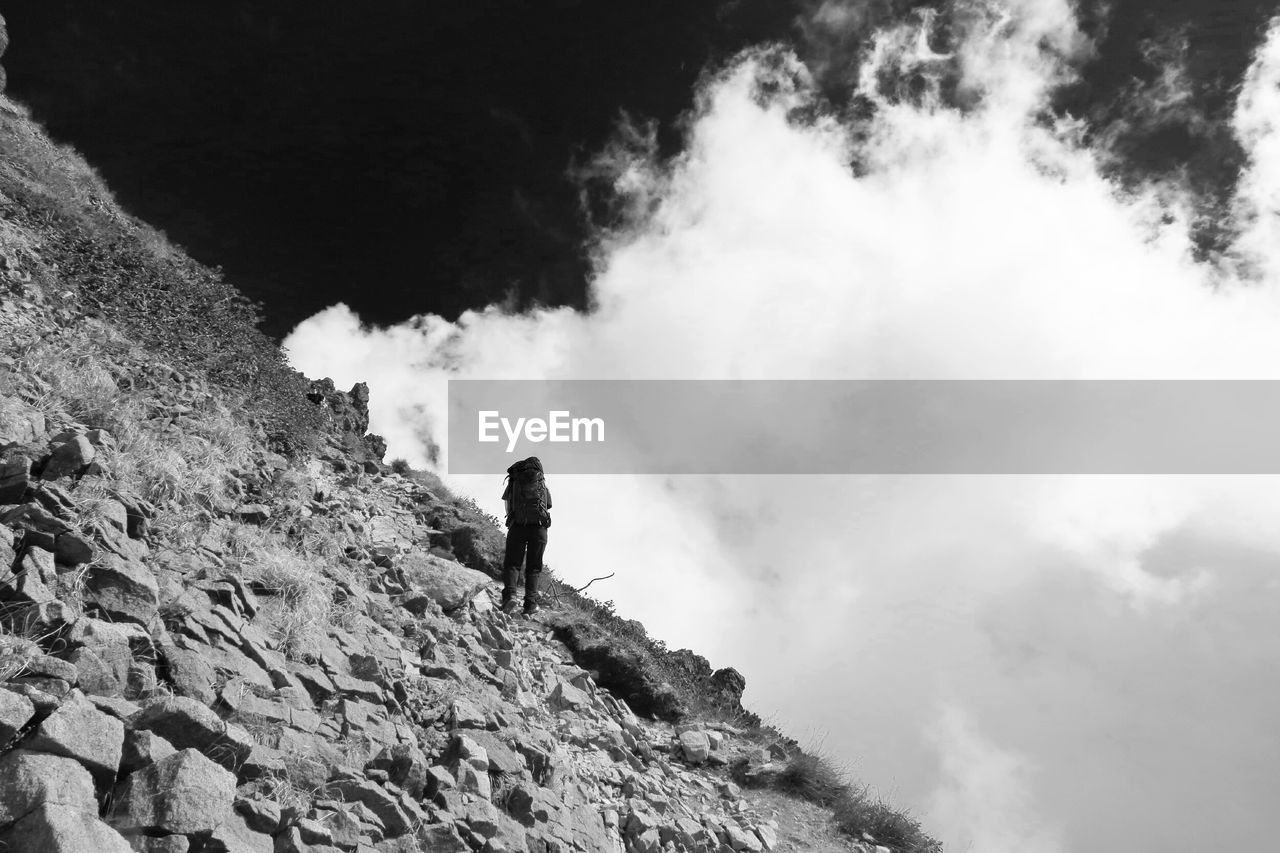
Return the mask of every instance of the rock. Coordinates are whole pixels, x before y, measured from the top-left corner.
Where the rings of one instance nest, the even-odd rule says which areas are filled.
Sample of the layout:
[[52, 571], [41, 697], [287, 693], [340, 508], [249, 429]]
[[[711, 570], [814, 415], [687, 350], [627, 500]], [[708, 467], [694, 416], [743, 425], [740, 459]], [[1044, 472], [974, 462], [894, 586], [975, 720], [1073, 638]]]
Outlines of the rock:
[[28, 548], [15, 570], [5, 567], [0, 567], [0, 598], [7, 598], [17, 603], [36, 606], [53, 603], [57, 598], [46, 584], [44, 577], [52, 573], [53, 554], [37, 548]]
[[282, 816], [280, 805], [269, 800], [254, 800], [242, 798], [237, 798], [234, 804], [235, 810], [242, 815], [248, 827], [257, 832], [269, 834], [274, 834], [280, 827]]
[[0, 826], [5, 826], [18, 820], [42, 805], [61, 806], [95, 815], [98, 811], [93, 782], [87, 770], [74, 760], [65, 757], [31, 752], [27, 750], [15, 750], [0, 757]]
[[236, 785], [235, 777], [193, 748], [186, 748], [134, 773], [118, 786], [109, 822], [123, 832], [189, 834], [211, 832], [221, 825], [231, 807]]
[[156, 615], [158, 607], [158, 585], [152, 572], [142, 564], [125, 560], [115, 555], [106, 555], [101, 561], [90, 568], [86, 576], [86, 598], [95, 604], [100, 611], [111, 619], [129, 621], [148, 626]]
[[412, 822], [408, 815], [400, 806], [395, 797], [384, 788], [370, 781], [361, 779], [346, 779], [330, 782], [327, 787], [327, 794], [351, 802], [358, 802], [369, 808], [383, 824], [389, 837], [401, 836], [411, 828]]
[[59, 805], [43, 804], [0, 835], [0, 848], [16, 851], [29, 851], [43, 853], [134, 853], [129, 843], [115, 831], [97, 819], [95, 808], [86, 811]]
[[78, 533], [63, 533], [56, 538], [54, 553], [58, 562], [70, 566], [80, 565], [91, 562], [95, 555], [95, 549], [92, 543]]
[[4, 689], [0, 689], [0, 750], [4, 747], [22, 727], [26, 725], [35, 715], [35, 707], [29, 699]]
[[75, 436], [57, 447], [48, 458], [41, 473], [41, 480], [55, 480], [63, 477], [76, 475], [92, 462], [96, 456], [96, 450], [86, 436]]
[[754, 831], [759, 838], [762, 846], [764, 850], [770, 851], [776, 848], [777, 844], [777, 834], [774, 828], [766, 824], [755, 827]]
[[452, 721], [455, 728], [485, 729], [488, 725], [484, 713], [471, 702], [464, 698], [459, 698], [452, 703], [451, 710]]
[[397, 744], [392, 746], [385, 747], [366, 765], [366, 769], [380, 769], [386, 772], [390, 781], [405, 790], [414, 800], [420, 800], [426, 788], [428, 763], [425, 754], [414, 744]]
[[129, 840], [133, 850], [137, 853], [189, 853], [191, 846], [187, 837], [182, 835], [170, 835], [157, 837], [130, 835]]
[[492, 796], [492, 790], [490, 778], [486, 770], [479, 770], [473, 764], [463, 762], [458, 769], [458, 790], [465, 794], [471, 794], [486, 800], [490, 800]]
[[711, 676], [711, 682], [719, 693], [718, 699], [723, 703], [735, 704], [740, 703], [746, 684], [745, 678], [735, 668], [727, 667], [714, 671]]
[[707, 760], [710, 753], [710, 741], [705, 731], [691, 730], [682, 733], [679, 737], [681, 748], [684, 756], [690, 763], [699, 764]]
[[154, 732], [147, 730], [130, 729], [125, 735], [120, 768], [124, 776], [176, 753], [176, 749], [166, 740]]
[[271, 518], [271, 508], [263, 504], [246, 504], [238, 507], [235, 512], [242, 522], [253, 524], [263, 524]]
[[71, 527], [64, 521], [56, 517], [38, 503], [26, 503], [9, 509], [0, 515], [0, 522], [10, 527], [53, 537], [70, 531]]
[[417, 834], [417, 840], [421, 846], [420, 849], [437, 853], [470, 853], [470, 848], [453, 827], [440, 824], [421, 827]]
[[101, 712], [80, 694], [75, 695], [42, 722], [24, 745], [33, 752], [43, 752], [75, 759], [101, 779], [113, 780], [120, 765], [124, 738], [124, 726], [121, 721]]
[[754, 833], [746, 831], [732, 822], [726, 822], [724, 826], [729, 846], [735, 851], [748, 851], [748, 853], [760, 853], [763, 849], [760, 839]]
[[234, 770], [247, 759], [255, 744], [251, 737], [238, 726], [224, 722], [213, 710], [189, 697], [167, 697], [151, 701], [133, 721], [133, 728], [155, 732], [179, 750], [196, 749], [210, 757], [223, 767]]
[[161, 645], [161, 651], [165, 661], [169, 679], [180, 696], [193, 699], [205, 706], [214, 704], [217, 697], [213, 687], [217, 677], [215, 670], [205, 658], [196, 652], [178, 647], [170, 641]]
[[411, 552], [402, 559], [399, 567], [414, 590], [402, 601], [405, 607], [418, 615], [426, 611], [423, 599], [433, 601], [447, 614], [459, 610], [493, 581], [485, 574], [429, 553]]
[[48, 655], [36, 654], [25, 658], [24, 670], [26, 674], [61, 679], [72, 684], [76, 683], [78, 676], [77, 668], [70, 662]]
[[426, 792], [427, 796], [434, 797], [439, 791], [455, 789], [457, 785], [455, 777], [448, 768], [440, 765], [435, 765], [428, 768]]
[[488, 770], [492, 773], [504, 774], [513, 777], [519, 776], [526, 768], [525, 760], [522, 756], [491, 732], [473, 730], [468, 732], [466, 738], [484, 750], [488, 760]]
[[275, 846], [273, 838], [269, 835], [260, 833], [250, 828], [242, 814], [229, 808], [220, 823], [213, 831], [202, 849], [202, 853], [274, 853]]
[[106, 697], [122, 695], [127, 685], [129, 670], [133, 663], [133, 656], [127, 645], [103, 645], [93, 646], [83, 646], [73, 650], [69, 657], [71, 663], [75, 666], [79, 685], [85, 693]]
[[103, 499], [97, 502], [97, 512], [105, 524], [119, 532], [128, 535], [128, 512], [124, 504], [117, 500], [111, 499]]
[[132, 702], [122, 698], [90, 695], [86, 697], [101, 711], [114, 717], [128, 724], [131, 719], [141, 710], [139, 706]]
[[560, 710], [579, 710], [591, 705], [591, 698], [583, 691], [564, 681], [559, 681], [550, 694], [549, 701], [553, 708]]

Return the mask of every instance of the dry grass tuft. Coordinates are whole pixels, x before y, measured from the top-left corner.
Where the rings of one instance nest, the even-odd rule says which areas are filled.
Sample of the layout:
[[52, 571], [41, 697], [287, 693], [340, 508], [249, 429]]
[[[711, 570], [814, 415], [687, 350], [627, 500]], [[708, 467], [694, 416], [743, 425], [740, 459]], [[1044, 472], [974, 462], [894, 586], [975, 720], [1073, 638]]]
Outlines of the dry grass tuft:
[[868, 788], [853, 785], [848, 781], [845, 771], [824, 754], [817, 751], [799, 751], [789, 759], [785, 769], [773, 779], [772, 785], [778, 789], [831, 810], [837, 827], [845, 834], [857, 840], [874, 839], [875, 843], [906, 853], [941, 853], [941, 844], [925, 834], [918, 821], [906, 813], [895, 809], [871, 794]]
[[325, 557], [301, 551], [282, 534], [250, 525], [237, 525], [228, 537], [227, 563], [239, 576], [267, 595], [258, 617], [277, 641], [286, 655], [295, 658], [304, 657], [333, 625], [349, 624], [352, 616], [351, 607], [334, 576], [352, 585], [358, 579]]

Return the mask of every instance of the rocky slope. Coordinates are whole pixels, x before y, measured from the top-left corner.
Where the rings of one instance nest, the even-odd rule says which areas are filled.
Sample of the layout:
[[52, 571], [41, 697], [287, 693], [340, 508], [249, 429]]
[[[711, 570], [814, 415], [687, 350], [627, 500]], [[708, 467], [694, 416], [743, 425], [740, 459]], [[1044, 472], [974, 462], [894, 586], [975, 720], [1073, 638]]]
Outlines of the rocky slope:
[[[667, 653], [603, 607], [567, 593], [540, 621], [510, 618], [494, 608], [501, 532], [469, 502], [451, 495], [433, 477], [390, 473], [380, 438], [368, 435], [367, 388], [339, 391], [327, 380], [304, 387], [282, 406], [260, 385], [267, 368], [242, 356], [260, 344], [217, 327], [210, 342], [190, 317], [194, 298], [224, 304], [219, 285], [117, 209], [81, 163], [42, 139], [16, 107], [0, 98], [0, 136], [22, 142], [23, 160], [9, 143], [0, 170], [0, 850], [44, 852], [327, 853], [334, 851], [634, 851], [880, 850], [869, 834], [854, 842], [825, 831], [830, 815], [754, 788], [794, 776], [797, 747], [741, 710], [742, 676], [710, 667], [693, 652]], [[288, 376], [273, 379], [276, 398], [294, 393]], [[240, 347], [240, 362], [225, 359], [226, 340]]]
[[[777, 846], [777, 826], [749, 808], [722, 768], [744, 752], [762, 767], [771, 757], [729, 724], [665, 723], [639, 717], [554, 639], [558, 623], [514, 619], [493, 608], [497, 587], [491, 577], [438, 553], [445, 503], [428, 486], [379, 470], [362, 432], [367, 423], [361, 387], [347, 395], [318, 384], [315, 400], [330, 409], [337, 429], [323, 454], [300, 467], [259, 448], [235, 478], [241, 500], [212, 501], [191, 530], [166, 529], [154, 522], [160, 509], [112, 480], [120, 445], [109, 429], [57, 416], [32, 404], [43, 391], [40, 375], [9, 372], [0, 431], [0, 566], [7, 643], [0, 697], [0, 841], [15, 850], [271, 851], [446, 850], [762, 850]], [[314, 552], [301, 583], [331, 584], [339, 613], [310, 613], [294, 579], [261, 571], [309, 533], [345, 544], [340, 555]], [[173, 373], [153, 389], [153, 415], [178, 442], [193, 406], [208, 390]], [[56, 317], [36, 302], [10, 300], [0, 310], [10, 341], [29, 341]], [[145, 365], [121, 362], [109, 370], [135, 382]]]

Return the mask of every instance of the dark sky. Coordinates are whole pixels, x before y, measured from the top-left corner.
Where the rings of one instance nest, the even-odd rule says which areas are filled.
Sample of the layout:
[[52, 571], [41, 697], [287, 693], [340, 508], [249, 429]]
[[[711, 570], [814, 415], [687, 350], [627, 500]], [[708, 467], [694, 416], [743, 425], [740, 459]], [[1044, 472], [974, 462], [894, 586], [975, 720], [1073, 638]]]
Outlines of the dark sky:
[[[221, 2], [0, 0], [12, 41], [5, 59], [11, 95], [28, 104], [57, 139], [72, 143], [100, 170], [123, 204], [266, 304], [268, 331], [281, 336], [300, 320], [335, 301], [345, 301], [369, 321], [390, 323], [427, 310], [448, 316], [516, 294], [517, 303], [584, 304], [584, 221], [578, 189], [567, 172], [605, 144], [622, 110], [659, 121], [667, 150], [679, 143], [674, 120], [688, 107], [699, 72], [748, 44], [799, 38], [795, 20], [806, 0], [478, 0], [449, 4], [388, 0], [364, 4], [326, 0], [225, 0]], [[1114, 99], [1136, 80], [1155, 77], [1140, 48], [1142, 40], [1185, 27], [1202, 110], [1219, 115], [1277, 3], [1254, 0], [1115, 0], [1100, 53], [1081, 85], [1064, 95], [1063, 106], [1110, 122], [1125, 117]], [[1138, 170], [1162, 171], [1191, 161], [1208, 194], [1229, 182], [1238, 164], [1224, 132], [1173, 119], [1136, 126], [1118, 145]], [[867, 0], [869, 21], [895, 17], [913, 5], [895, 0]], [[857, 38], [838, 48], [856, 56]]]

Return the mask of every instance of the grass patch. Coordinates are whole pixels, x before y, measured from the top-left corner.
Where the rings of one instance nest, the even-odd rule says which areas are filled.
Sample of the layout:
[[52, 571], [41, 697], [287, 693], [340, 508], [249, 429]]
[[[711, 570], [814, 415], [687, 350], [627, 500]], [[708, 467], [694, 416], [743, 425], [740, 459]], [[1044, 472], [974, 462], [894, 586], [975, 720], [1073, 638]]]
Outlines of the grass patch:
[[[842, 833], [858, 841], [870, 841], [904, 853], [941, 853], [943, 845], [925, 834], [917, 820], [871, 794], [869, 788], [850, 783], [844, 770], [820, 752], [798, 750], [778, 773], [763, 775], [766, 785], [831, 810], [835, 824]], [[733, 776], [743, 784], [753, 784], [747, 773], [747, 760], [743, 759], [732, 768]]]
[[197, 264], [158, 232], [123, 212], [96, 172], [73, 149], [52, 143], [21, 107], [4, 100], [7, 110], [0, 110], [0, 148], [6, 152], [0, 167], [0, 194], [9, 200], [5, 244], [14, 244], [35, 287], [62, 296], [59, 303], [87, 316], [100, 318], [116, 326], [155, 357], [185, 372], [202, 375], [237, 401], [275, 449], [296, 456], [317, 446], [324, 424], [322, 413], [306, 398], [310, 382], [290, 368], [278, 344], [259, 330], [260, 306], [245, 297], [216, 270]]
[[309, 552], [300, 541], [273, 530], [243, 524], [233, 527], [228, 537], [226, 553], [227, 567], [266, 597], [255, 620], [264, 627], [288, 657], [303, 660], [332, 627], [352, 624], [355, 615], [352, 592], [357, 591], [362, 581], [356, 572], [335, 561], [331, 555], [339, 546], [333, 539], [321, 537], [322, 547], [317, 542]]

